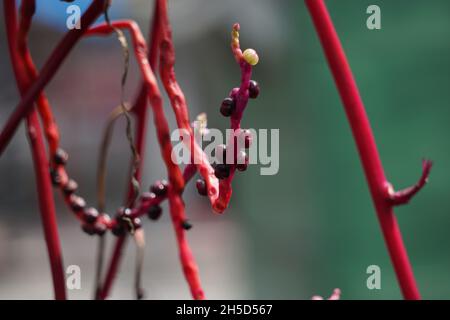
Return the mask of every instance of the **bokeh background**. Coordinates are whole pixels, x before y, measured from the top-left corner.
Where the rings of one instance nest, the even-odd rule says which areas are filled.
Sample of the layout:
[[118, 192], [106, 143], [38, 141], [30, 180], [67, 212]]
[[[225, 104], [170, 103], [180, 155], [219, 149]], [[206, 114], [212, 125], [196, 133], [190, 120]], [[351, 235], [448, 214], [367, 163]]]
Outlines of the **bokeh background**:
[[[233, 22], [241, 22], [241, 45], [257, 49], [261, 59], [253, 75], [262, 87], [260, 98], [250, 102], [243, 125], [250, 128], [280, 128], [280, 170], [276, 176], [261, 176], [257, 164], [235, 178], [233, 202], [226, 214], [219, 216], [212, 213], [206, 200], [198, 196], [192, 184], [186, 191], [187, 212], [194, 225], [188, 236], [199, 265], [207, 297], [217, 299], [255, 298], [272, 299], [309, 299], [313, 294], [329, 295], [334, 287], [341, 287], [343, 299], [401, 299], [400, 294], [378, 225], [356, 150], [340, 101], [304, 3], [297, 0], [174, 0], [169, 2], [177, 57], [176, 71], [189, 103], [192, 117], [203, 111], [207, 112], [210, 127], [227, 128], [227, 121], [219, 116], [218, 108], [222, 99], [239, 81], [239, 71], [229, 50], [229, 35]], [[396, 211], [423, 298], [430, 299], [450, 298], [450, 150], [449, 146], [450, 92], [450, 1], [399, 0], [395, 1], [329, 0], [327, 4], [347, 54], [367, 109], [389, 180], [398, 188], [414, 183], [419, 176], [421, 158], [428, 157], [435, 162], [429, 185], [408, 205]], [[61, 130], [62, 145], [70, 154], [69, 171], [78, 181], [88, 203], [95, 204], [95, 171], [101, 135], [108, 114], [120, 100], [121, 50], [113, 37], [82, 40], [46, 90]], [[34, 175], [25, 133], [22, 126], [0, 161], [0, 299], [49, 299], [53, 297], [49, 269], [36, 200]], [[162, 220], [156, 223], [145, 221], [147, 243], [144, 277], [147, 299], [190, 298], [181, 271], [173, 232], [166, 210]], [[82, 289], [69, 291], [70, 298], [92, 298], [96, 241], [83, 233], [56, 194], [65, 265], [78, 264], [82, 271]], [[29, 42], [37, 65], [41, 66], [65, 30], [66, 4], [58, 1], [38, 1], [38, 10]], [[108, 212], [122, 204], [129, 157], [123, 123], [116, 127], [109, 164], [108, 187]], [[9, 60], [2, 16], [0, 26], [0, 123], [1, 127], [19, 100]], [[113, 1], [112, 18], [133, 18], [147, 34], [154, 1]], [[134, 247], [130, 241], [112, 297], [126, 299], [133, 298]], [[144, 187], [165, 174], [152, 126], [148, 132]], [[382, 274], [382, 290], [367, 290], [366, 267], [379, 264]], [[381, 7], [382, 30], [368, 30], [366, 9], [371, 3]], [[127, 87], [127, 97], [132, 100], [140, 80], [134, 61]], [[84, 9], [90, 1], [76, 0]], [[172, 114], [166, 102], [167, 113]]]

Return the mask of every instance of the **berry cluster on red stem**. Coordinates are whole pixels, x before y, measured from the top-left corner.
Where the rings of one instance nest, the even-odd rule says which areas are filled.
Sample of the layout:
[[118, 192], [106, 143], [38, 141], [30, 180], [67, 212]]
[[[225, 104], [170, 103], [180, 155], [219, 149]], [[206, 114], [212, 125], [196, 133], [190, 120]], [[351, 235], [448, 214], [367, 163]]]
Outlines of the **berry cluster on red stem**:
[[[98, 281], [96, 298], [103, 299], [109, 295], [117, 270], [127, 234], [134, 235], [138, 248], [143, 245], [141, 216], [146, 215], [152, 220], [158, 220], [162, 213], [161, 202], [167, 199], [179, 249], [182, 268], [193, 297], [198, 300], [204, 298], [196, 263], [186, 238], [185, 231], [193, 228], [186, 216], [182, 194], [186, 185], [198, 171], [201, 176], [196, 185], [200, 194], [208, 197], [214, 210], [220, 213], [229, 205], [229, 197], [223, 198], [223, 194], [231, 194], [231, 177], [234, 167], [230, 168], [224, 185], [217, 168], [212, 167], [203, 151], [195, 142], [185, 97], [177, 81], [174, 70], [175, 56], [166, 0], [156, 0], [149, 50], [138, 25], [131, 20], [110, 21], [107, 13], [112, 1], [94, 0], [82, 19], [82, 29], [68, 33], [57, 47], [40, 73], [36, 70], [27, 46], [27, 37], [35, 10], [35, 1], [22, 1], [19, 12], [21, 19], [17, 27], [15, 0], [9, 0], [4, 3], [10, 51], [18, 85], [24, 98], [10, 118], [0, 135], [0, 153], [4, 150], [14, 133], [21, 119], [26, 116], [36, 169], [40, 204], [52, 270], [56, 298], [65, 300], [65, 293], [62, 257], [57, 230], [53, 197], [49, 186], [52, 184], [59, 189], [67, 206], [80, 221], [82, 230], [89, 235], [103, 237], [109, 229], [117, 238], [111, 260], [107, 268], [105, 277], [101, 280], [102, 266], [98, 267]], [[96, 208], [88, 205], [79, 194], [79, 186], [66, 170], [70, 155], [60, 147], [59, 132], [49, 103], [42, 90], [51, 79], [76, 42], [83, 36], [107, 35], [116, 32], [125, 54], [126, 67], [128, 63], [128, 43], [121, 30], [129, 30], [132, 39], [133, 49], [142, 77], [142, 84], [135, 103], [128, 109], [122, 100], [122, 108], [116, 116], [129, 111], [135, 118], [135, 139], [129, 138], [132, 149], [138, 156], [144, 153], [147, 107], [151, 106], [162, 157], [167, 168], [168, 180], [157, 180], [147, 191], [137, 195], [136, 183], [141, 181], [142, 159], [134, 163], [131, 170], [127, 206], [119, 208], [113, 217], [105, 212], [103, 202]], [[251, 65], [258, 63], [255, 50], [249, 49], [243, 53], [236, 47], [238, 24], [233, 27], [233, 52], [241, 67], [242, 75], [242, 86], [230, 94], [232, 110], [228, 114], [231, 118], [232, 128], [239, 128], [243, 112], [249, 97], [256, 98], [259, 92], [257, 82], [250, 81]], [[172, 152], [169, 127], [162, 105], [162, 98], [156, 78], [159, 64], [160, 77], [176, 117], [178, 128], [187, 130], [192, 138], [186, 144], [193, 155], [203, 160], [198, 164], [187, 165], [183, 170], [171, 160]], [[37, 116], [41, 118], [49, 153], [48, 161], [45, 156], [45, 148]], [[91, 23], [101, 14], [105, 13], [106, 23], [91, 27]], [[136, 278], [136, 296], [141, 299], [143, 293], [139, 286], [140, 274]], [[238, 169], [244, 171], [245, 162]], [[35, 102], [37, 106], [37, 112], [32, 108]], [[122, 87], [126, 78], [125, 68]]]

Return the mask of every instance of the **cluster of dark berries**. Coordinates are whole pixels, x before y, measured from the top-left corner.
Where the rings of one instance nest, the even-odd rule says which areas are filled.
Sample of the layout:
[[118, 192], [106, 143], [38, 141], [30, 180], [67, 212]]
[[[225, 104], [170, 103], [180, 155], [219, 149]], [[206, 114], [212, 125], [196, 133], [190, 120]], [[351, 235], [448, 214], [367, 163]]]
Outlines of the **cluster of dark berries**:
[[[226, 161], [227, 157], [227, 145], [219, 145], [216, 149], [216, 158], [219, 163], [214, 166], [215, 174], [216, 177], [221, 180], [229, 178], [233, 167], [239, 171], [244, 171], [248, 169], [249, 159], [246, 149], [250, 148], [252, 141], [252, 135], [249, 129], [239, 129], [235, 137], [235, 141], [243, 142], [243, 146], [238, 144], [239, 150], [234, 154], [233, 159], [234, 164], [230, 164]], [[226, 117], [232, 117], [236, 110], [237, 96], [240, 89], [238, 88], [234, 88], [228, 97], [223, 100], [220, 109], [221, 114]], [[259, 96], [260, 90], [259, 84], [252, 79], [249, 84], [249, 98], [255, 99]], [[206, 183], [203, 179], [199, 179], [196, 183], [197, 190], [200, 195], [207, 196], [207, 188]]]
[[128, 232], [132, 234], [138, 229], [142, 227], [142, 224], [140, 219], [136, 217], [133, 218], [131, 215], [131, 209], [121, 207], [118, 211], [115, 218], [116, 222], [112, 230], [112, 233], [117, 236], [123, 236]]
[[[223, 116], [228, 117], [232, 116], [232, 115], [236, 109], [236, 94], [239, 89], [237, 88], [233, 89], [229, 97], [225, 98], [222, 102], [220, 109], [220, 112]], [[251, 79], [249, 86], [249, 97], [253, 99], [257, 98], [260, 92], [260, 88], [258, 83], [256, 81], [252, 80]]]
[[[161, 180], [156, 182], [150, 187], [150, 192], [143, 193], [141, 197], [144, 202], [146, 201], [150, 201], [157, 198], [158, 197], [163, 197], [167, 196], [168, 190], [168, 182], [165, 180]], [[162, 209], [160, 205], [159, 204], [155, 204], [151, 206], [150, 206], [147, 212], [148, 218], [154, 221], [158, 220], [161, 217], [162, 213]]]
[[[81, 217], [83, 222], [82, 227], [83, 231], [90, 235], [104, 235], [107, 230], [105, 223], [97, 223], [99, 219], [100, 215], [98, 211], [95, 208], [91, 207], [86, 208], [86, 201], [75, 193], [78, 189], [78, 185], [76, 181], [72, 179], [66, 179], [66, 181], [62, 181], [62, 178], [59, 173], [59, 169], [67, 164], [68, 158], [68, 154], [64, 150], [59, 148], [54, 155], [52, 161], [53, 161], [53, 165], [50, 171], [52, 182], [54, 186], [59, 187], [66, 196], [66, 200], [69, 204], [73, 212]], [[102, 214], [104, 220], [108, 220], [109, 218], [106, 214]]]

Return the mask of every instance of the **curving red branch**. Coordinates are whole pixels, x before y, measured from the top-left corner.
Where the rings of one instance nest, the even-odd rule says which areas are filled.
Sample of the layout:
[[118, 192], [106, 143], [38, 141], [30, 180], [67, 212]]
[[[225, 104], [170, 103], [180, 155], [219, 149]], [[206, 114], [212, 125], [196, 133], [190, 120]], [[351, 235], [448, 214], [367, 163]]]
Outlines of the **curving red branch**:
[[[58, 231], [55, 208], [48, 166], [48, 161], [45, 151], [45, 146], [37, 112], [33, 110], [26, 117], [26, 125], [35, 171], [39, 204], [46, 243], [50, 262], [54, 291], [55, 299], [60, 300], [66, 299], [65, 282], [61, 248]], [[17, 23], [16, 6], [14, 0], [6, 0], [4, 3], [4, 10], [7, 34], [8, 45], [17, 85], [23, 97], [34, 80], [34, 67], [31, 61], [31, 57], [26, 44], [26, 39], [34, 12], [34, 1], [31, 0], [23, 2], [20, 27], [18, 28]], [[16, 34], [20, 35], [16, 38]]]
[[[214, 210], [220, 213], [227, 207], [231, 193], [231, 182], [235, 169], [233, 165], [231, 178], [219, 184], [219, 179], [224, 179], [210, 164], [202, 149], [196, 143], [189, 119], [188, 108], [183, 92], [177, 82], [174, 70], [175, 56], [165, 0], [156, 0], [149, 54], [147, 58], [147, 46], [137, 24], [128, 20], [104, 24], [89, 29], [89, 25], [107, 8], [108, 0], [94, 0], [81, 19], [82, 29], [69, 31], [53, 52], [39, 75], [34, 64], [26, 42], [35, 8], [35, 0], [22, 1], [20, 12], [22, 18], [18, 28], [16, 18], [16, 8], [13, 0], [5, 0], [5, 9], [9, 46], [14, 69], [22, 100], [8, 120], [0, 136], [0, 155], [6, 147], [22, 118], [26, 118], [29, 138], [34, 160], [42, 218], [51, 263], [56, 299], [65, 299], [64, 275], [51, 184], [59, 188], [67, 205], [80, 221], [85, 233], [102, 236], [108, 229], [118, 236], [104, 282], [95, 295], [103, 299], [107, 297], [118, 269], [121, 256], [128, 232], [133, 234], [140, 225], [139, 217], [146, 213], [152, 219], [151, 209], [167, 198], [179, 249], [181, 264], [194, 299], [204, 299], [197, 266], [186, 238], [186, 231], [192, 226], [187, 222], [182, 195], [186, 184], [198, 171], [202, 177], [200, 194], [208, 196]], [[144, 152], [148, 98], [154, 114], [154, 122], [163, 159], [167, 169], [169, 182], [165, 193], [143, 193], [136, 204], [136, 191], [130, 183], [127, 197], [133, 202], [123, 215], [112, 219], [109, 215], [94, 208], [87, 208], [84, 200], [76, 194], [77, 183], [70, 179], [65, 167], [69, 155], [59, 147], [59, 133], [49, 102], [42, 91], [54, 75], [72, 48], [82, 35], [106, 35], [119, 29], [128, 29], [133, 39], [134, 51], [143, 79], [136, 101], [130, 111], [136, 118], [136, 129], [135, 134], [137, 155]], [[169, 96], [179, 129], [187, 131], [191, 138], [185, 141], [195, 163], [186, 166], [183, 173], [180, 168], [172, 159], [172, 147], [168, 123], [162, 107], [162, 100], [155, 74], [159, 61], [161, 79]], [[255, 50], [240, 51], [238, 39], [234, 36], [232, 49], [242, 70], [242, 83], [240, 88], [233, 89], [229, 99], [235, 99], [236, 109], [231, 119], [232, 129], [240, 128], [240, 122], [249, 97], [251, 66], [258, 62]], [[142, 179], [142, 160], [137, 167], [130, 171], [136, 180]], [[38, 115], [41, 119], [49, 149], [49, 161], [46, 157], [44, 140], [41, 130]], [[253, 91], [250, 95], [254, 99], [260, 91], [253, 80]], [[244, 172], [246, 163], [237, 168]], [[124, 226], [124, 221], [129, 221], [130, 225]], [[237, 23], [233, 35], [237, 34]], [[32, 109], [35, 104], [38, 110]]]
[[216, 205], [219, 189], [219, 183], [214, 171], [202, 149], [198, 145], [195, 140], [189, 117], [188, 108], [184, 94], [177, 81], [174, 68], [175, 62], [175, 52], [172, 37], [172, 33], [168, 15], [167, 0], [157, 0], [155, 10], [158, 14], [160, 21], [160, 37], [159, 41], [160, 47], [160, 66], [159, 71], [163, 85], [169, 97], [169, 99], [176, 117], [178, 128], [186, 131], [190, 136], [190, 141], [183, 140], [190, 151], [196, 165], [199, 173], [206, 182], [207, 194], [214, 210], [221, 214], [225, 208], [221, 208]]
[[[114, 21], [111, 26], [107, 24], [102, 24], [94, 27], [89, 30], [86, 35], [103, 35], [108, 34], [114, 31], [112, 27], [120, 29], [128, 29], [132, 37], [135, 55], [145, 84], [148, 91], [148, 97], [154, 113], [154, 123], [157, 130], [157, 135], [164, 162], [167, 168], [169, 183], [168, 194], [169, 206], [179, 248], [180, 258], [184, 273], [191, 290], [192, 296], [196, 299], [204, 299], [204, 293], [201, 287], [197, 266], [187, 241], [183, 224], [186, 220], [184, 205], [181, 195], [184, 189], [185, 180], [182, 173], [177, 164], [172, 161], [172, 151], [173, 147], [170, 138], [170, 130], [162, 106], [162, 100], [156, 79], [149, 64], [147, 56], [147, 47], [143, 36], [137, 24], [132, 21], [125, 20], [123, 21]], [[117, 265], [118, 254], [119, 256], [121, 251], [114, 253], [112, 262]], [[105, 290], [102, 288], [101, 298], [105, 297]], [[111, 279], [106, 283], [110, 283]]]
[[22, 119], [24, 119], [32, 110], [35, 102], [45, 87], [51, 80], [57, 71], [72, 49], [84, 33], [103, 11], [107, 0], [94, 0], [90, 6], [83, 15], [81, 19], [81, 29], [74, 29], [69, 31], [59, 43], [47, 60], [40, 73], [38, 78], [32, 83], [27, 91], [23, 95], [22, 99], [6, 122], [3, 129], [0, 134], [0, 156], [9, 143]]
[[391, 184], [387, 181], [377, 148], [374, 136], [355, 80], [329, 13], [323, 0], [305, 0], [323, 48], [346, 112], [358, 150], [385, 241], [394, 267], [401, 290], [405, 299], [420, 299], [420, 294], [414, 277], [413, 272], [396, 218], [393, 210], [393, 206], [402, 202], [406, 202], [423, 187], [427, 179], [431, 166], [431, 162], [424, 162], [422, 178], [416, 186], [405, 192], [393, 193]]

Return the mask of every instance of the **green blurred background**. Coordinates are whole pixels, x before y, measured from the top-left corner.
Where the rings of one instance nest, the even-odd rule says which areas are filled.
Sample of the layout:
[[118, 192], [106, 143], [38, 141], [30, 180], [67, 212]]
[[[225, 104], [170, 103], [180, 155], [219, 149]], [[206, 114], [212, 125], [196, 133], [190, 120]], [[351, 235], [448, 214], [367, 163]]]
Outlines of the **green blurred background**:
[[[315, 294], [328, 296], [336, 286], [342, 289], [343, 299], [400, 299], [401, 295], [384, 244], [351, 133], [341, 103], [305, 5], [300, 0], [267, 0], [223, 1], [175, 0], [170, 2], [177, 57], [177, 74], [192, 108], [191, 116], [207, 110], [210, 125], [225, 129], [225, 122], [217, 112], [221, 99], [239, 80], [239, 72], [229, 51], [229, 32], [233, 21], [241, 22], [241, 45], [256, 48], [261, 58], [253, 76], [261, 85], [261, 96], [249, 105], [243, 125], [252, 128], [280, 128], [280, 170], [276, 176], [259, 176], [259, 166], [254, 166], [234, 180], [234, 196], [227, 216], [213, 216], [204, 200], [198, 198], [192, 188], [188, 193], [188, 210], [196, 227], [192, 230], [193, 249], [200, 261], [200, 270], [206, 273], [206, 287], [215, 290], [212, 298], [308, 299]], [[415, 183], [421, 173], [421, 159], [427, 157], [435, 162], [429, 184], [409, 205], [395, 209], [423, 299], [450, 298], [450, 196], [450, 150], [448, 140], [450, 136], [450, 1], [398, 0], [394, 1], [330, 0], [327, 4], [358, 84], [373, 128], [387, 176], [397, 189]], [[94, 201], [95, 154], [100, 138], [99, 121], [103, 121], [111, 108], [119, 100], [117, 85], [121, 70], [110, 66], [120, 64], [120, 51], [112, 39], [83, 41], [49, 87], [49, 95], [54, 103], [65, 146], [80, 162], [71, 168], [85, 185], [88, 200]], [[0, 210], [3, 230], [20, 230], [6, 237], [14, 241], [27, 234], [27, 226], [10, 209], [19, 207], [25, 216], [35, 217], [34, 187], [26, 140], [22, 137], [14, 142], [0, 161], [2, 183]], [[6, 85], [0, 90], [1, 124], [18, 101], [8, 60], [3, 32], [0, 41], [2, 81]], [[112, 151], [115, 157], [111, 162], [111, 208], [120, 204], [126, 170], [125, 141], [122, 136]], [[35, 30], [32, 46], [39, 66], [61, 35], [56, 23], [46, 25], [44, 12], [38, 11], [42, 18]], [[151, 5], [148, 1], [132, 0], [118, 3], [112, 17], [133, 17], [146, 31]], [[147, 156], [150, 163], [145, 180], [147, 184], [165, 174], [153, 141]], [[374, 3], [381, 8], [382, 30], [368, 30], [366, 8]], [[368, 290], [366, 268], [370, 265], [380, 265], [382, 290]], [[208, 229], [211, 224], [232, 228], [233, 232], [220, 234], [220, 242], [211, 244], [217, 236]], [[177, 282], [174, 289], [183, 297], [188, 297], [179, 268], [175, 268]], [[77, 223], [63, 211], [60, 218], [69, 230], [77, 230]], [[129, 87], [130, 97], [139, 78], [135, 65]], [[23, 194], [12, 197], [5, 192], [12, 188], [23, 188]], [[224, 293], [219, 290], [223, 284], [242, 282]], [[222, 272], [215, 273], [215, 263], [228, 266]], [[152, 298], [175, 297], [153, 293]], [[239, 269], [240, 279], [233, 276], [234, 268]], [[145, 278], [156, 277], [150, 268]], [[175, 248], [171, 243], [170, 254], [176, 257]], [[42, 250], [42, 267], [46, 268], [45, 256]], [[82, 257], [94, 261], [84, 250]], [[195, 251], [203, 245], [209, 247], [204, 251]], [[8, 296], [0, 286], [0, 296]], [[4, 267], [3, 279], [10, 270]], [[87, 238], [73, 231], [75, 237]], [[170, 226], [165, 231], [172, 237]], [[15, 297], [24, 297], [19, 291]], [[151, 254], [147, 261], [152, 264]]]

